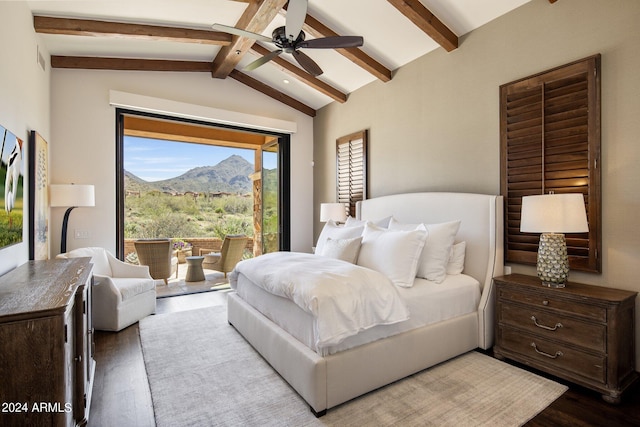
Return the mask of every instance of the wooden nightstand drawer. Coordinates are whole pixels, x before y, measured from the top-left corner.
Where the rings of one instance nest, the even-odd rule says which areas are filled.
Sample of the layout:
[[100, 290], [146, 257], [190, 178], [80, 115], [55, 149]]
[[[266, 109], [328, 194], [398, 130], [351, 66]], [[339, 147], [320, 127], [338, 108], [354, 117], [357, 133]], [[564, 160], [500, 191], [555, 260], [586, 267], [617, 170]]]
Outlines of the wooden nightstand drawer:
[[545, 338], [570, 343], [601, 352], [606, 352], [606, 325], [586, 322], [555, 313], [537, 309], [532, 306], [520, 306], [508, 304], [499, 304], [498, 313], [498, 321], [517, 328], [521, 328]]
[[499, 359], [508, 358], [601, 392], [604, 400], [611, 403], [619, 403], [623, 392], [633, 386], [638, 378], [635, 368], [635, 292], [571, 282], [567, 282], [565, 288], [551, 288], [543, 286], [537, 277], [517, 274], [493, 278], [496, 288], [496, 306], [494, 355]]
[[506, 350], [521, 354], [527, 358], [538, 362], [548, 367], [551, 371], [556, 370], [567, 371], [602, 384], [606, 384], [606, 356], [591, 354], [577, 350], [560, 343], [544, 339], [538, 336], [520, 331], [507, 327], [501, 327], [501, 346]]
[[530, 305], [535, 307], [548, 309], [577, 315], [602, 322], [606, 322], [606, 308], [586, 304], [582, 304], [556, 297], [549, 293], [536, 293], [522, 292], [512, 289], [501, 289], [499, 293], [499, 298]]

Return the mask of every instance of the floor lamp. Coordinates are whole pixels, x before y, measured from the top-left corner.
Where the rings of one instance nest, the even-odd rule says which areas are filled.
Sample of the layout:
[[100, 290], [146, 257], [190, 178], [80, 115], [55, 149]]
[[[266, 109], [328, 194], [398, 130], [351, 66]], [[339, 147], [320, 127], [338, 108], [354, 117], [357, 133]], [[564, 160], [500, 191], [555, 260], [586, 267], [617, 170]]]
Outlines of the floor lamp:
[[95, 202], [94, 185], [57, 184], [59, 185], [50, 185], [50, 207], [67, 207], [63, 220], [61, 239], [61, 253], [66, 253], [67, 233], [68, 221], [71, 211], [77, 207], [91, 207], [95, 206]]

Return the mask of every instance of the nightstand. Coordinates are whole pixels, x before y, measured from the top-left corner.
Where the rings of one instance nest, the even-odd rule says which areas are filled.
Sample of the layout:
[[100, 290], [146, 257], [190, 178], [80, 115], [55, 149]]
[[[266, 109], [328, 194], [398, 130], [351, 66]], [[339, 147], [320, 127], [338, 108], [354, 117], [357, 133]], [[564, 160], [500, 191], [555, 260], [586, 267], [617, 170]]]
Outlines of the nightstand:
[[619, 403], [623, 392], [639, 378], [635, 368], [635, 292], [568, 282], [565, 288], [550, 288], [542, 286], [539, 278], [518, 274], [494, 278], [497, 293], [494, 355], [500, 359], [507, 358], [600, 392], [604, 400], [611, 403]]

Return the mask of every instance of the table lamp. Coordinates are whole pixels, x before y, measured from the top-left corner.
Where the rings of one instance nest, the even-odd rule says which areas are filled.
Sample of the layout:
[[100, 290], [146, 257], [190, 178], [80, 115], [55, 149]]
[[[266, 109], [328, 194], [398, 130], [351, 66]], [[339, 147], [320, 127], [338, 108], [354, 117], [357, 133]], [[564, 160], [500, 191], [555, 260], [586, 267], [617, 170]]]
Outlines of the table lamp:
[[344, 223], [346, 220], [346, 211], [344, 203], [321, 203], [320, 212], [320, 222], [326, 222], [332, 220], [337, 223]]
[[564, 287], [569, 273], [569, 261], [564, 233], [577, 233], [588, 232], [588, 226], [583, 195], [578, 193], [560, 194], [545, 194], [547, 195], [524, 196], [522, 200], [520, 232], [541, 233], [537, 256], [537, 274], [544, 286], [559, 288]]
[[69, 216], [72, 210], [77, 207], [91, 207], [95, 206], [95, 202], [94, 185], [57, 184], [59, 185], [49, 185], [50, 195], [50, 207], [68, 207], [64, 215], [61, 238], [61, 253], [66, 253], [67, 229]]

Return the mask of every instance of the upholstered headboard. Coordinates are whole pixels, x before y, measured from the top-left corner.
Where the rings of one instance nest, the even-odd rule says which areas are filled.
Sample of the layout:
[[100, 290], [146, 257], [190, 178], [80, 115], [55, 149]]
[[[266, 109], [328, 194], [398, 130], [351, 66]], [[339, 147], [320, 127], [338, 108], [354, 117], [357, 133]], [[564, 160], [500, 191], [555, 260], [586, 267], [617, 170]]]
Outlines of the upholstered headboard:
[[493, 330], [494, 300], [492, 278], [503, 274], [503, 203], [502, 196], [467, 193], [427, 192], [389, 195], [358, 202], [356, 209], [358, 219], [362, 219], [375, 221], [392, 215], [398, 222], [432, 224], [457, 220], [462, 221], [455, 242], [466, 241], [465, 269], [464, 273], [476, 278], [483, 288], [479, 311], [480, 348], [489, 348], [493, 342]]

